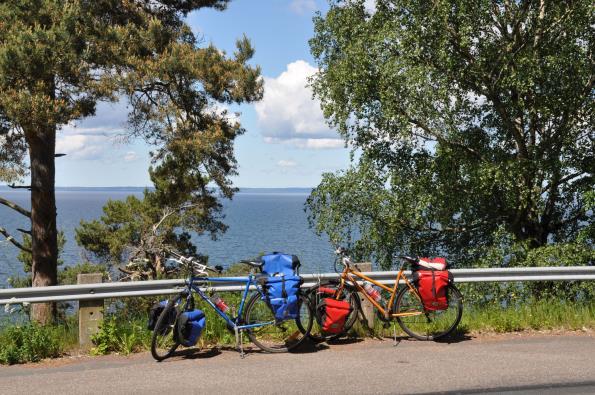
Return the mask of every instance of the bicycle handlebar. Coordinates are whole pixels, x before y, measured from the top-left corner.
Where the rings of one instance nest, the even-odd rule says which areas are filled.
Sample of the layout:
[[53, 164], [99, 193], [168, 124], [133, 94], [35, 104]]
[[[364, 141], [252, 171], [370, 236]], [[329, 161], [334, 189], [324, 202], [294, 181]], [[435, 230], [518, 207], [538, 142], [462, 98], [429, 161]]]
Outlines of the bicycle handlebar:
[[223, 271], [223, 267], [219, 265], [212, 267], [208, 266], [197, 261], [196, 257], [187, 257], [180, 254], [172, 250], [168, 250], [167, 253], [175, 258], [174, 260], [184, 265], [188, 265], [193, 271], [195, 270], [199, 273], [206, 273], [206, 271], [210, 271], [216, 273], [220, 273]]

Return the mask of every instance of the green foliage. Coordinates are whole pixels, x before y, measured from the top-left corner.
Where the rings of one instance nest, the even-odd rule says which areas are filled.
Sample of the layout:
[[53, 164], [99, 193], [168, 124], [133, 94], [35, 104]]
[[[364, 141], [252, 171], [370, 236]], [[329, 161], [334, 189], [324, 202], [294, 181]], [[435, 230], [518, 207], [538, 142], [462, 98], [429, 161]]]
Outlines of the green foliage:
[[64, 351], [65, 327], [51, 326], [44, 327], [34, 323], [21, 326], [8, 327], [0, 331], [0, 364], [11, 364], [31, 362], [36, 362], [45, 358], [54, 358], [60, 356]]
[[[220, 209], [214, 187], [227, 199], [234, 194], [231, 178], [237, 173], [233, 147], [234, 139], [245, 130], [222, 107], [261, 99], [263, 85], [259, 68], [248, 63], [255, 52], [246, 37], [239, 38], [233, 54], [229, 55], [212, 45], [201, 43], [185, 20], [188, 13], [207, 7], [223, 10], [229, 0], [122, 2], [74, 0], [67, 2], [52, 0], [11, 0], [0, 3], [0, 154], [0, 180], [16, 180], [25, 173], [25, 152], [29, 153], [32, 201], [33, 266], [36, 285], [55, 285], [57, 260], [54, 179], [56, 135], [64, 125], [95, 115], [97, 102], [115, 102], [124, 97], [129, 104], [129, 137], [143, 139], [153, 146], [151, 176], [157, 190], [147, 203], [158, 221], [177, 213], [181, 229], [215, 234], [225, 228], [217, 216]], [[157, 221], [152, 228], [136, 228], [144, 244], [139, 255], [150, 260], [160, 273], [156, 250], [172, 238], [180, 239], [167, 230], [154, 236]], [[86, 230], [91, 252], [110, 250], [98, 245], [99, 238], [88, 234], [92, 231], [103, 232], [102, 224], [95, 224]], [[35, 305], [37, 320], [47, 321], [51, 315], [47, 305]], [[154, 210], [161, 210], [161, 216], [155, 216]]]
[[311, 82], [316, 96], [320, 97], [325, 116], [360, 156], [352, 168], [336, 174], [326, 174], [308, 201], [311, 222], [319, 232], [327, 232], [336, 242], [353, 244], [359, 256], [373, 256], [384, 267], [389, 267], [391, 253], [446, 255], [459, 266], [471, 266], [496, 242], [500, 230], [528, 248], [573, 243], [578, 238], [592, 244], [593, 211], [587, 208], [593, 193], [593, 67], [592, 2], [585, 0], [573, 2], [547, 2], [542, 9], [539, 2], [447, 1], [428, 2], [419, 0], [378, 0], [374, 14], [367, 12], [362, 1], [331, 1], [329, 13], [315, 17], [315, 37], [309, 42], [320, 71]]
[[[129, 73], [118, 76], [117, 82], [128, 96], [133, 109], [129, 117], [131, 136], [143, 138], [157, 147], [152, 153], [152, 166], [149, 171], [154, 190], [146, 190], [142, 199], [130, 195], [125, 201], [109, 201], [104, 208], [104, 214], [99, 220], [83, 221], [77, 231], [77, 242], [102, 262], [117, 263], [136, 259], [124, 271], [130, 279], [152, 279], [166, 277], [176, 274], [176, 268], [167, 268], [165, 264], [166, 249], [174, 249], [186, 254], [196, 255], [196, 247], [190, 242], [190, 232], [210, 235], [214, 238], [228, 228], [222, 223], [221, 205], [217, 197], [231, 198], [236, 190], [232, 185], [230, 177], [238, 174], [232, 142], [245, 131], [225, 110], [219, 111], [216, 105], [247, 102], [261, 99], [262, 84], [259, 68], [247, 64], [254, 52], [247, 37], [238, 40], [236, 52], [230, 57], [211, 45], [202, 48], [188, 26], [184, 24], [174, 6], [175, 27], [166, 20], [147, 20], [147, 30], [134, 30], [138, 42], [132, 41], [142, 48], [148, 45], [149, 53], [154, 53], [156, 46], [158, 56], [133, 53], [126, 60]], [[223, 6], [225, 2], [192, 4], [191, 9], [216, 4]]]
[[114, 352], [127, 355], [134, 352], [149, 349], [151, 341], [151, 332], [146, 329], [146, 318], [137, 318], [133, 320], [123, 320], [113, 316], [107, 316], [104, 320], [98, 333], [92, 337], [92, 341], [95, 346], [91, 350], [91, 354], [96, 355], [103, 355]]
[[[461, 284], [460, 288], [467, 302], [474, 306], [515, 306], [535, 300], [540, 301], [551, 301], [555, 300], [571, 303], [580, 303], [595, 299], [595, 284], [591, 281], [538, 281], [540, 282], [508, 283], [479, 283]], [[548, 245], [537, 248], [531, 248], [519, 243], [511, 243], [511, 237], [500, 234], [497, 239], [500, 240], [498, 244], [486, 250], [481, 259], [476, 262], [476, 267], [529, 267], [552, 266], [582, 266], [593, 265], [595, 261], [595, 251], [590, 246], [580, 243], [563, 243]]]

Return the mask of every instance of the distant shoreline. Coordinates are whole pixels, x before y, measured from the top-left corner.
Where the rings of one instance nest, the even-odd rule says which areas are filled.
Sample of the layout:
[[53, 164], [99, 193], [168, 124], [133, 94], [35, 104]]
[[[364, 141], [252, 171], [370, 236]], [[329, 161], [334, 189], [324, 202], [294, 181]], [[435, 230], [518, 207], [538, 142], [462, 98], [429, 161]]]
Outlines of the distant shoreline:
[[[136, 187], [132, 186], [112, 187], [65, 187], [57, 186], [55, 191], [90, 192], [106, 192], [115, 191], [142, 192], [146, 189], [153, 189], [153, 187]], [[239, 193], [305, 193], [310, 194], [313, 188], [290, 187], [286, 188], [239, 188]], [[0, 191], [17, 191], [28, 192], [27, 190], [21, 189], [12, 189], [6, 185], [0, 185]]]

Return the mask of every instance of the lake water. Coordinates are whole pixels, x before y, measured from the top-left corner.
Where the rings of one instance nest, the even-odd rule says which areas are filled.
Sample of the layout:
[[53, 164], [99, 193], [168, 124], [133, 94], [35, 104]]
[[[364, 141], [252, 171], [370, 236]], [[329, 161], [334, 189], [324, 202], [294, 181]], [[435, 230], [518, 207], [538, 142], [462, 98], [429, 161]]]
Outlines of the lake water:
[[[193, 240], [201, 252], [208, 255], [210, 264], [220, 264], [226, 266], [239, 260], [253, 257], [262, 252], [281, 251], [298, 255], [302, 263], [301, 273], [331, 272], [334, 256], [332, 247], [325, 236], [319, 237], [309, 228], [304, 210], [304, 203], [308, 195], [307, 190], [248, 190], [237, 193], [232, 201], [224, 202], [225, 223], [230, 227], [216, 242], [207, 237], [195, 237]], [[101, 217], [102, 208], [108, 199], [122, 199], [131, 194], [142, 196], [140, 189], [71, 189], [56, 190], [58, 217], [58, 228], [65, 232], [67, 240], [62, 257], [66, 265], [72, 265], [83, 261], [82, 251], [75, 242], [74, 231], [81, 220], [88, 220]], [[22, 265], [16, 258], [18, 251], [13, 245], [8, 243], [0, 235], [0, 287], [4, 287], [8, 277], [23, 274]], [[27, 218], [0, 204], [0, 226], [4, 227], [13, 235], [19, 235], [15, 228], [29, 229]], [[26, 208], [30, 208], [29, 191], [0, 189], [0, 195]]]

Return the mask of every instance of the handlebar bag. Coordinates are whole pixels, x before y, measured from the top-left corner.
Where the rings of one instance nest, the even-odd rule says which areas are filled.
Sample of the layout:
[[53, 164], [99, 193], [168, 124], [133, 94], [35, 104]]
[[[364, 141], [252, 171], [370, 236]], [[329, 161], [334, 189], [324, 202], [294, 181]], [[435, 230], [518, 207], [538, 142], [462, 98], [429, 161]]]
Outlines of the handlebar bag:
[[265, 289], [266, 299], [277, 321], [281, 321], [289, 319], [295, 319], [298, 315], [298, 295], [300, 287], [303, 281], [300, 276], [292, 275], [281, 275], [279, 276], [269, 276], [266, 281]]
[[[168, 301], [164, 300], [154, 304], [151, 308], [149, 312], [149, 316], [148, 320], [147, 329], [152, 331], [155, 327], [159, 318], [159, 317], [167, 305]], [[176, 313], [175, 309], [171, 309], [169, 316], [166, 321], [166, 325], [163, 328], [163, 330], [167, 330], [168, 326], [171, 325], [175, 321]]]
[[419, 270], [413, 273], [413, 278], [423, 302], [424, 308], [429, 311], [447, 310], [448, 306], [448, 298], [447, 291], [448, 285], [452, 280], [452, 276], [450, 272], [446, 270]]
[[329, 334], [336, 334], [342, 332], [347, 318], [352, 310], [350, 303], [344, 300], [336, 300], [332, 298], [324, 298], [317, 308], [317, 311], [320, 312], [322, 331]]
[[197, 342], [206, 324], [206, 318], [203, 311], [196, 309], [195, 310], [187, 311], [182, 313], [176, 322], [175, 331], [176, 340], [184, 346], [189, 347], [194, 346]]
[[297, 256], [278, 252], [273, 252], [273, 253], [262, 256], [261, 260], [262, 262], [262, 272], [271, 276], [282, 274], [287, 276], [292, 275], [297, 275], [299, 271], [300, 262]]

